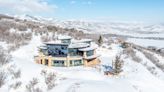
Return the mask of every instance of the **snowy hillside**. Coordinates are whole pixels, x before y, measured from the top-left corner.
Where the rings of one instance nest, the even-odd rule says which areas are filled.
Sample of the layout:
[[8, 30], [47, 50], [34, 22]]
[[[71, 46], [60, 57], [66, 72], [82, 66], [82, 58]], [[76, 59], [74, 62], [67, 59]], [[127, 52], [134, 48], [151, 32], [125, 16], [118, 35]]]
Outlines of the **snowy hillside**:
[[[24, 86], [34, 77], [38, 77], [40, 82], [44, 80], [40, 77], [40, 72], [42, 69], [46, 69], [46, 70], [55, 72], [57, 75], [59, 79], [55, 88], [48, 92], [88, 92], [92, 91], [97, 92], [109, 92], [109, 90], [112, 92], [159, 92], [163, 92], [164, 80], [162, 76], [164, 76], [164, 73], [157, 69], [158, 73], [159, 76], [157, 77], [149, 72], [146, 67], [144, 67], [141, 62], [141, 64], [134, 61], [129, 58], [125, 59], [124, 72], [119, 76], [107, 77], [109, 76], [104, 76], [102, 72], [96, 69], [87, 67], [71, 67], [65, 68], [59, 67], [61, 68], [53, 67], [49, 68], [49, 67], [41, 65], [36, 64], [33, 59], [33, 56], [37, 54], [36, 52], [37, 46], [41, 44], [40, 37], [33, 36], [33, 38], [29, 44], [29, 45], [21, 47], [21, 48], [12, 53], [13, 59], [13, 60], [16, 64], [21, 70], [22, 74], [20, 79], [23, 84], [20, 88], [15, 91], [14, 90], [10, 90], [10, 92], [24, 92], [25, 90]], [[101, 55], [100, 59], [102, 60], [102, 64], [111, 64], [112, 61], [117, 53], [118, 53], [122, 50], [119, 46], [115, 44], [111, 45], [112, 49], [113, 50], [111, 50], [104, 48], [99, 48], [97, 53], [101, 53]], [[149, 60], [143, 60], [147, 58], [143, 57], [145, 56], [138, 54], [141, 52], [137, 52], [137, 55], [142, 58], [143, 62], [147, 62], [148, 65], [154, 65]], [[44, 89], [43, 85], [39, 84], [39, 85], [43, 91]], [[37, 42], [39, 44], [34, 44]], [[3, 90], [3, 87], [0, 89]]]
[[[50, 19], [46, 19], [37, 17], [37, 18], [30, 16], [25, 15], [23, 16], [15, 16], [18, 20], [12, 18], [8, 19], [1, 19], [0, 22], [1, 24], [6, 23], [6, 25], [0, 25], [0, 47], [2, 47], [0, 50], [0, 92], [93, 92], [157, 92], [163, 92], [164, 88], [164, 52], [162, 52], [163, 45], [164, 39], [164, 26], [161, 24], [151, 25], [139, 23], [112, 23], [92, 22], [70, 21], [63, 21], [65, 22]], [[84, 38], [87, 34], [90, 38], [96, 36], [89, 33], [97, 33], [98, 36], [100, 33], [107, 34], [106, 37], [104, 34], [104, 42], [101, 47], [98, 47], [96, 51], [100, 55], [101, 65], [94, 67], [74, 66], [76, 67], [50, 67], [38, 64], [34, 62], [34, 58], [38, 53], [38, 46], [42, 45], [45, 41], [54, 41], [57, 35], [67, 35], [72, 36], [78, 38]], [[119, 74], [104, 75], [104, 70], [103, 66], [106, 65], [112, 66], [113, 62], [119, 54], [120, 58], [123, 63], [122, 72]], [[123, 36], [127, 37], [126, 44], [119, 42], [117, 38], [121, 38]], [[159, 48], [151, 49], [146, 46], [154, 46]], [[72, 28], [76, 28], [78, 32], [70, 30], [68, 30]], [[109, 36], [109, 34], [114, 34], [119, 36]], [[83, 31], [84, 33], [80, 32], [79, 36], [79, 31]], [[25, 21], [26, 18], [29, 21]], [[143, 38], [145, 37], [151, 37], [149, 38]]]
[[94, 21], [79, 21], [73, 20], [75, 21], [64, 21], [59, 23], [59, 25], [67, 28], [75, 28], [77, 29], [86, 31], [91, 32], [103, 32], [105, 34], [110, 33], [114, 33], [124, 35], [122, 34], [126, 35], [136, 33], [144, 34], [159, 33], [164, 33], [164, 26], [161, 24], [153, 24], [139, 23], [135, 22], [137, 23], [131, 22], [102, 22], [96, 21], [98, 22]]

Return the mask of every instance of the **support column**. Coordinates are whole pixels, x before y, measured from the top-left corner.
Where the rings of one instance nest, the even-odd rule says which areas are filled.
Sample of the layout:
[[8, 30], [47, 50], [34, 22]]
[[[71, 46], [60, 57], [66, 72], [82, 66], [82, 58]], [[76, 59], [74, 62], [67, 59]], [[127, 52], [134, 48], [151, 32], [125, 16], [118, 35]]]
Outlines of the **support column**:
[[87, 51], [84, 51], [83, 55], [84, 61], [83, 59], [84, 63], [84, 66], [87, 66], [87, 60], [85, 58], [87, 57], [86, 52]]
[[68, 55], [66, 61], [66, 66], [69, 67], [70, 65], [70, 57]]
[[84, 66], [88, 66], [87, 60], [85, 58], [84, 62]]
[[75, 66], [75, 63], [73, 59], [72, 61], [72, 65]]
[[35, 63], [40, 64], [40, 60], [38, 56], [34, 57], [34, 59]]
[[48, 58], [48, 67], [51, 67], [52, 65], [52, 57], [50, 55]]
[[45, 65], [45, 57], [42, 57], [42, 64]]
[[85, 59], [87, 57], [86, 52], [87, 51], [84, 51], [83, 56]]
[[96, 49], [94, 49], [94, 55], [96, 55]]

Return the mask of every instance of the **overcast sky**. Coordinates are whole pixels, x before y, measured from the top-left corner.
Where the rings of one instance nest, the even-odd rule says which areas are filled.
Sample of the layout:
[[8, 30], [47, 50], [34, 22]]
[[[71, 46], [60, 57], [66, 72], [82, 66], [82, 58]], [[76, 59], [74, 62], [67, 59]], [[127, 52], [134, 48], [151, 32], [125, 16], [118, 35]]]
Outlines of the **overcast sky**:
[[134, 21], [153, 22], [164, 22], [164, 0], [0, 0], [0, 13], [12, 14], [16, 15], [25, 14], [33, 15], [34, 16], [38, 16], [51, 17], [59, 19], [81, 19], [100, 20], [107, 20], [126, 21]]

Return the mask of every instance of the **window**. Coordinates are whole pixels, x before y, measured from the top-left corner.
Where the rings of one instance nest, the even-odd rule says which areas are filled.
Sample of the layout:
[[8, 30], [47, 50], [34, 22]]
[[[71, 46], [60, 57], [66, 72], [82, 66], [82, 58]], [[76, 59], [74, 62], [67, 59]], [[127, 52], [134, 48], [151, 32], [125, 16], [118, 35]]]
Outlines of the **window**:
[[63, 57], [67, 56], [68, 50], [67, 51], [67, 46], [62, 45], [64, 46], [58, 45], [51, 45], [53, 46], [49, 46], [48, 51], [48, 55], [56, 56], [59, 57]]
[[74, 64], [75, 66], [82, 65], [82, 60], [74, 60]]
[[78, 54], [78, 50], [76, 49], [69, 49], [69, 52], [70, 56], [77, 56]]
[[53, 62], [53, 66], [60, 66], [58, 67], [64, 66], [64, 62], [66, 61], [63, 60], [54, 60]]
[[70, 60], [70, 65], [73, 66], [71, 65], [78, 66], [83, 64], [83, 63], [81, 59], [79, 60]]
[[74, 61], [70, 60], [70, 65], [74, 65], [73, 64], [72, 62]]
[[90, 50], [92, 51], [87, 51], [86, 55], [87, 53], [87, 56], [91, 56], [94, 55], [94, 50]]
[[71, 43], [71, 40], [69, 39], [64, 39], [63, 38], [62, 43], [69, 43], [67, 44]]

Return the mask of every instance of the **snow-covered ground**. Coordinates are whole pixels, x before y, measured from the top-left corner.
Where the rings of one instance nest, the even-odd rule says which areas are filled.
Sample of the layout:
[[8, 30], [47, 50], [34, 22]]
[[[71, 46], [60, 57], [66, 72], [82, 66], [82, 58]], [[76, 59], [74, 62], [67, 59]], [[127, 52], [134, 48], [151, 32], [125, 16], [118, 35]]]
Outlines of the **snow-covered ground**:
[[8, 44], [5, 42], [0, 42], [0, 46], [4, 49], [7, 50], [8, 48]]
[[[135, 62], [130, 58], [124, 58], [124, 63], [123, 72], [118, 76], [105, 76], [101, 70], [96, 68], [86, 67], [82, 66], [72, 67], [49, 67], [42, 65], [34, 63], [34, 56], [38, 54], [36, 48], [42, 44], [40, 37], [33, 35], [33, 37], [29, 44], [21, 47], [15, 51], [11, 52], [12, 58], [13, 63], [16, 64], [17, 68], [21, 70], [21, 76], [18, 80], [22, 81], [22, 86], [16, 90], [8, 89], [9, 84], [14, 80], [7, 80], [7, 82], [4, 86], [0, 88], [0, 92], [26, 92], [26, 86], [32, 78], [36, 77], [40, 80], [39, 87], [44, 91], [42, 92], [47, 92], [47, 91], [44, 84], [42, 84], [44, 80], [40, 73], [44, 69], [53, 72], [57, 74], [57, 85], [53, 89], [48, 92], [164, 92], [164, 73], [149, 60], [146, 58], [142, 52], [136, 50], [136, 55], [140, 57], [143, 60], [139, 63]], [[46, 19], [33, 17], [28, 15], [21, 16], [23, 17], [15, 16], [17, 18], [30, 20], [32, 21], [55, 25], [55, 24], [65, 28], [74, 28], [82, 31], [85, 33], [109, 33], [126, 36], [141, 37], [149, 37], [164, 38], [164, 25], [160, 24], [152, 25], [148, 25], [137, 23], [104, 23], [94, 22], [72, 21], [66, 21], [64, 22], [50, 19], [48, 22]], [[123, 50], [118, 44], [113, 44], [108, 47], [106, 44], [106, 48], [98, 48], [96, 53], [100, 54], [101, 65], [112, 65], [112, 60], [114, 60], [115, 56]], [[164, 48], [164, 41], [162, 40], [139, 39], [135, 38], [128, 38], [127, 41], [143, 46], [155, 46], [160, 48]], [[147, 66], [154, 67], [157, 75], [153, 75], [143, 64], [147, 64]], [[9, 45], [5, 42], [0, 42], [0, 46], [7, 50]], [[164, 57], [158, 55], [154, 53], [154, 57], [155, 55], [163, 65]], [[15, 33], [17, 31], [12, 28], [8, 31]], [[26, 33], [27, 32], [31, 32], [33, 30], [27, 29]], [[20, 33], [25, 33], [23, 32], [17, 32]]]
[[[35, 63], [33, 58], [37, 53], [37, 46], [41, 45], [42, 44], [40, 38], [40, 36], [33, 36], [33, 38], [29, 44], [29, 45], [24, 46], [12, 53], [13, 60], [16, 64], [21, 70], [22, 74], [20, 79], [24, 85], [24, 86], [16, 91], [12, 90], [9, 92], [25, 92], [25, 88], [22, 88], [34, 77], [40, 78], [40, 71], [43, 69], [54, 71], [58, 75], [56, 76], [60, 79], [58, 82], [56, 87], [49, 91], [50, 92], [163, 92], [164, 88], [164, 80], [153, 75], [141, 64], [133, 61], [130, 59], [125, 59], [126, 61], [124, 65], [124, 72], [119, 76], [107, 76], [103, 75], [103, 73], [97, 69], [93, 68], [80, 66], [76, 67], [49, 67], [41, 65]], [[112, 61], [115, 57], [115, 55], [121, 51], [122, 50], [119, 45], [113, 43], [110, 47], [113, 49], [100, 48], [96, 51], [101, 54], [100, 59], [102, 62], [102, 64], [106, 64], [111, 65]], [[40, 87], [44, 88], [44, 84]], [[147, 62], [152, 64], [149, 60]], [[144, 58], [146, 57], [141, 57]]]
[[128, 37], [127, 42], [131, 42], [138, 45], [146, 47], [150, 46], [154, 46], [159, 48], [163, 48], [164, 46], [164, 40], [158, 40], [144, 39], [139, 39], [133, 38], [129, 38]]

